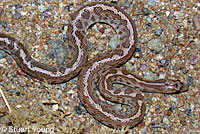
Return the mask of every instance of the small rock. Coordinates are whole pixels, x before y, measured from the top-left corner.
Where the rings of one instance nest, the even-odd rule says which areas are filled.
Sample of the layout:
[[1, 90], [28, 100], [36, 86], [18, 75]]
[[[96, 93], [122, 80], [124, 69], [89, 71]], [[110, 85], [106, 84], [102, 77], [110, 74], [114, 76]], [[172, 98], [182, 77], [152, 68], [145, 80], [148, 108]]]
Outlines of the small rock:
[[0, 20], [0, 23], [6, 31], [9, 31], [10, 29], [8, 26], [6, 21], [2, 20], [1, 22]]
[[57, 111], [59, 107], [58, 104], [54, 104], [52, 107], [53, 111]]
[[146, 134], [147, 133], [146, 128], [142, 128], [142, 130], [141, 128], [139, 133], [142, 134]]
[[0, 59], [7, 57], [6, 56], [6, 52], [2, 50], [0, 50]]
[[147, 65], [143, 64], [142, 66], [141, 64], [140, 71], [143, 71], [147, 69]]
[[17, 4], [16, 6], [15, 4], [15, 8], [20, 11], [21, 11], [22, 7], [22, 5], [21, 4]]
[[154, 73], [150, 71], [144, 71], [143, 74], [144, 74], [144, 78], [148, 80], [153, 80], [154, 78]]
[[154, 34], [158, 36], [160, 36], [162, 34], [163, 30], [159, 27], [160, 28], [156, 28], [154, 31]]
[[149, 41], [147, 45], [149, 49], [157, 52], [161, 51], [164, 47], [163, 41], [162, 43], [160, 39], [153, 39]]
[[166, 11], [165, 13], [167, 17], [168, 16], [170, 15], [170, 11]]
[[11, 16], [15, 19], [20, 19], [21, 17], [21, 13], [19, 12], [17, 12]]
[[51, 13], [50, 14], [49, 10], [46, 10], [42, 12], [42, 16], [45, 18], [46, 18], [50, 17]]
[[192, 110], [188, 108], [184, 110], [184, 113], [189, 116], [193, 115], [192, 114]]
[[91, 42], [88, 42], [88, 50], [90, 50], [94, 47], [93, 46]]
[[142, 12], [144, 16], [148, 16], [150, 13], [149, 9], [148, 8], [144, 8], [143, 7]]
[[192, 65], [196, 65], [198, 62], [198, 57], [196, 56], [191, 56], [189, 60], [190, 64]]
[[176, 102], [177, 102], [177, 98], [176, 98], [172, 96], [170, 96], [171, 101]]
[[161, 75], [160, 73], [158, 79], [164, 79], [166, 75], [165, 73], [161, 73]]
[[151, 24], [152, 23], [152, 19], [150, 17], [146, 17], [146, 21]]
[[193, 18], [193, 22], [195, 29], [199, 31], [200, 29], [200, 15], [195, 15]]
[[147, 4], [151, 6], [155, 6], [156, 4], [155, 0], [147, 0]]
[[160, 67], [166, 67], [168, 64], [168, 60], [164, 59], [160, 60], [158, 60], [157, 65]]
[[169, 124], [169, 121], [167, 117], [165, 116], [162, 121], [164, 122], [162, 123]]
[[135, 52], [141, 52], [141, 46], [138, 44], [137, 43], [135, 50]]
[[58, 39], [64, 42], [68, 39], [68, 37], [66, 33], [64, 32], [63, 32], [58, 35]]
[[68, 12], [70, 12], [71, 6], [72, 5], [67, 5], [69, 6], [65, 6], [64, 9]]
[[59, 40], [49, 40], [48, 42], [50, 46], [50, 51], [49, 55], [53, 56], [56, 60], [56, 63], [58, 66], [63, 64], [67, 56], [67, 50], [66, 46], [65, 46], [63, 41]]
[[146, 23], [148, 24], [145, 24], [146, 29], [150, 30], [152, 25], [151, 23]]
[[64, 91], [66, 87], [66, 83], [61, 83], [60, 86], [62, 91]]
[[118, 43], [118, 38], [116, 34], [115, 36], [114, 36], [111, 38], [109, 43], [107, 44], [113, 49], [114, 47], [115, 49]]
[[183, 17], [184, 15], [185, 14], [181, 11], [176, 11], [175, 10], [174, 15], [176, 18], [177, 19], [179, 19]]
[[187, 85], [190, 86], [194, 83], [193, 82], [194, 78], [190, 76], [187, 76]]

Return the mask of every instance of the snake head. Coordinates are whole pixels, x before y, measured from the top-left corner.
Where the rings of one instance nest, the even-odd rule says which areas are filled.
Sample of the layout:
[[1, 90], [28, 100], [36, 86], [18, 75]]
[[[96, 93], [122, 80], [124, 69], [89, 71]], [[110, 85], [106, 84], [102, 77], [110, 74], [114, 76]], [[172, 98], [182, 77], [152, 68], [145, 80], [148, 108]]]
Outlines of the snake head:
[[177, 93], [175, 92], [179, 93], [177, 92], [183, 92], [187, 91], [189, 86], [187, 84], [180, 82], [182, 81], [176, 80], [168, 80], [164, 83], [166, 84], [162, 87], [164, 88], [166, 93]]

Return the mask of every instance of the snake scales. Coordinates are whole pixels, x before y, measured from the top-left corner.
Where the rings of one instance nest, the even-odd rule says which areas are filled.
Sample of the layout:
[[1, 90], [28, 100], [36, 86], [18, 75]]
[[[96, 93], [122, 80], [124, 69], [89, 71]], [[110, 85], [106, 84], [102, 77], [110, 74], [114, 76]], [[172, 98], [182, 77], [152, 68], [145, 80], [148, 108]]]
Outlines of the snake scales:
[[[60, 83], [65, 82], [76, 76], [78, 73], [78, 93], [81, 101], [86, 109], [93, 117], [110, 127], [120, 128], [123, 126], [133, 127], [140, 123], [144, 116], [145, 110], [145, 105], [141, 92], [149, 92], [170, 93], [181, 92], [187, 90], [187, 86], [179, 81], [163, 79], [152, 81], [142, 79], [123, 69], [118, 68], [130, 59], [135, 49], [137, 37], [135, 25], [130, 17], [118, 7], [114, 5], [106, 3], [92, 3], [82, 7], [71, 16], [71, 20], [69, 24], [67, 33], [69, 38], [68, 44], [72, 49], [72, 55], [73, 59], [59, 67], [54, 67], [38, 62], [33, 59], [20, 41], [3, 33], [0, 33], [0, 48], [12, 55], [18, 66], [28, 74], [41, 80], [46, 80], [50, 83]], [[86, 34], [88, 27], [97, 22], [100, 22], [108, 24], [114, 28], [119, 37], [118, 47], [112, 50], [99, 54], [91, 60], [87, 61], [88, 52], [87, 51], [87, 41]], [[121, 111], [113, 108], [110, 102], [119, 103], [127, 106], [125, 111]], [[125, 85], [120, 88], [113, 85], [116, 84]], [[104, 99], [100, 99], [99, 92], [103, 98]]]

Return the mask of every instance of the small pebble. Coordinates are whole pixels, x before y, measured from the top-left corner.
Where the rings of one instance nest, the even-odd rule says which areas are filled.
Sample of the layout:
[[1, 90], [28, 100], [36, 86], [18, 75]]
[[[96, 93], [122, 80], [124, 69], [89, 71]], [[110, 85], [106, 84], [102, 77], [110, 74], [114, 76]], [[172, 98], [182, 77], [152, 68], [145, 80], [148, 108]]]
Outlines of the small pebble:
[[68, 12], [70, 12], [71, 6], [69, 5], [67, 6], [65, 6], [64, 9]]
[[150, 14], [150, 10], [148, 8], [144, 8], [143, 7], [142, 12], [144, 16], [148, 16]]
[[21, 13], [19, 12], [17, 12], [11, 16], [15, 19], [20, 19], [21, 17]]
[[184, 110], [184, 113], [189, 116], [193, 115], [192, 114], [192, 110], [188, 108]]
[[163, 123], [168, 124], [170, 123], [167, 117], [168, 116], [164, 116], [163, 121], [162, 119]]
[[42, 15], [45, 19], [47, 16], [47, 18], [51, 16], [51, 13], [47, 10], [46, 10], [42, 12]]
[[20, 96], [20, 92], [16, 92], [16, 95], [19, 96]]
[[68, 37], [66, 33], [64, 32], [63, 32], [58, 35], [58, 39], [64, 42], [67, 41]]
[[160, 60], [158, 60], [157, 65], [160, 67], [166, 67], [168, 64], [168, 60], [164, 59]]
[[92, 43], [88, 41], [88, 50], [91, 50], [93, 47]]
[[52, 107], [53, 111], [57, 111], [59, 107], [59, 105], [58, 104], [54, 104]]
[[0, 49], [0, 59], [7, 57], [6, 56], [6, 52]]
[[142, 128], [142, 130], [141, 128], [139, 133], [142, 134], [146, 134], [147, 133], [146, 128]]
[[67, 57], [67, 50], [66, 46], [65, 46], [63, 41], [59, 40], [49, 40], [48, 42], [50, 46], [50, 53], [47, 55], [52, 55], [54, 56], [56, 60], [56, 64], [59, 66], [62, 65]]
[[1, 22], [0, 20], [0, 23], [6, 31], [9, 31], [10, 29], [8, 26], [6, 21], [2, 20]]
[[143, 64], [142, 66], [141, 64], [140, 71], [143, 71], [147, 69], [147, 65]]
[[66, 82], [62, 83], [60, 85], [62, 91], [64, 91], [66, 87]]
[[147, 0], [147, 4], [151, 6], [155, 6], [156, 5], [156, 1], [154, 0]]
[[196, 15], [193, 17], [193, 21], [195, 29], [199, 31], [200, 29], [200, 15]]
[[17, 4], [16, 6], [15, 4], [15, 8], [19, 11], [21, 11], [22, 7], [22, 5], [21, 4]]
[[198, 57], [196, 56], [191, 56], [189, 60], [190, 64], [192, 65], [196, 65], [198, 62]]
[[163, 41], [162, 43], [160, 39], [153, 39], [149, 41], [147, 45], [147, 47], [151, 50], [158, 52], [162, 50], [164, 47]]
[[135, 50], [135, 52], [141, 52], [141, 46], [138, 44], [137, 43]]
[[150, 71], [144, 71], [143, 74], [144, 74], [144, 78], [148, 80], [153, 80], [154, 78], [154, 73], [153, 73]]
[[116, 48], [116, 46], [118, 43], [118, 38], [116, 34], [115, 36], [114, 36], [111, 38], [109, 43], [108, 44], [112, 49], [115, 48]]
[[146, 21], [150, 24], [152, 23], [152, 19], [150, 17], [146, 17]]
[[145, 23], [145, 26], [147, 30], [151, 30], [152, 23], [151, 25], [151, 23], [147, 23], [146, 25]]
[[177, 98], [172, 96], [170, 96], [171, 101], [176, 102], [177, 102]]
[[189, 86], [193, 85], [194, 78], [190, 76], [187, 76], [187, 80], [186, 78], [187, 82], [188, 87]]
[[154, 31], [154, 33], [156, 36], [160, 36], [162, 34], [163, 30], [159, 27], [160, 28], [156, 28]]

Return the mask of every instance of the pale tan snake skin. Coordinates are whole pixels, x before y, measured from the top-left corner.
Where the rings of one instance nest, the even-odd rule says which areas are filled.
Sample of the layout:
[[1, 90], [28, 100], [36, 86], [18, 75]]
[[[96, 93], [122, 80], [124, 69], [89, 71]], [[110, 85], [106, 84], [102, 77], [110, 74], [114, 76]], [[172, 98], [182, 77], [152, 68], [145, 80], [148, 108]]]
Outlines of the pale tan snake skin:
[[[104, 3], [92, 3], [83, 7], [73, 14], [71, 18], [72, 18], [68, 26], [68, 33], [69, 40], [68, 44], [72, 49], [72, 53], [73, 59], [59, 67], [52, 67], [35, 61], [21, 43], [14, 38], [2, 33], [0, 35], [0, 48], [12, 55], [19, 67], [23, 69], [28, 74], [41, 80], [46, 80], [50, 83], [60, 83], [65, 82], [78, 75], [78, 92], [80, 100], [88, 112], [95, 118], [104, 124], [110, 127], [119, 128], [123, 126], [134, 127], [142, 121], [145, 111], [145, 106], [141, 92], [148, 92], [171, 93], [186, 91], [188, 86], [178, 81], [163, 79], [152, 81], [142, 79], [129, 72], [124, 69], [120, 69], [118, 68], [130, 59], [135, 49], [137, 38], [136, 29], [132, 20], [128, 15], [115, 5]], [[114, 28], [119, 37], [119, 46], [115, 49], [100, 54], [88, 61], [87, 60], [87, 41], [86, 34], [88, 27], [97, 22], [100, 22], [108, 24]], [[111, 102], [116, 103], [120, 103], [127, 107], [125, 111], [113, 108], [113, 104]], [[124, 85], [120, 88], [113, 84], [119, 84]], [[100, 93], [102, 97], [98, 97]]]

